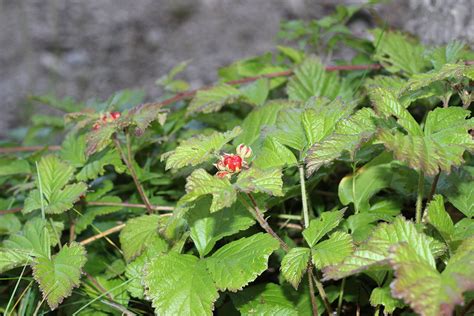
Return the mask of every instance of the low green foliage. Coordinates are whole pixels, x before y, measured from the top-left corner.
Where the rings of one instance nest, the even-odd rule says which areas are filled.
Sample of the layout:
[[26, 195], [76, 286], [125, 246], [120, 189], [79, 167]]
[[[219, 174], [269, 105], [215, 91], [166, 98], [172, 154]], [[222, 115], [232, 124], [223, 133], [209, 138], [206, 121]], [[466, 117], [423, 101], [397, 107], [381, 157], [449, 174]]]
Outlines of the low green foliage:
[[[127, 90], [118, 92], [105, 101], [78, 102], [49, 95], [31, 99], [67, 112], [66, 118], [36, 116], [22, 144], [5, 141], [8, 146], [49, 144], [63, 136], [59, 151], [0, 151], [0, 311], [10, 315], [46, 314], [52, 309], [63, 315], [288, 315], [417, 314], [430, 316], [471, 314], [474, 285], [474, 152], [472, 107], [474, 67], [467, 62], [474, 54], [459, 41], [438, 47], [427, 47], [403, 33], [375, 28], [373, 41], [357, 38], [346, 25], [361, 6], [338, 7], [335, 13], [318, 21], [284, 23], [279, 36], [288, 41], [275, 52], [235, 62], [219, 71], [220, 84], [193, 92], [182, 93], [190, 84], [175, 78], [188, 65], [185, 61], [156, 82], [168, 92], [183, 94], [144, 104], [144, 92]], [[310, 50], [331, 56], [343, 43], [356, 51], [358, 56], [329, 70]], [[361, 62], [381, 64], [347, 72]]]

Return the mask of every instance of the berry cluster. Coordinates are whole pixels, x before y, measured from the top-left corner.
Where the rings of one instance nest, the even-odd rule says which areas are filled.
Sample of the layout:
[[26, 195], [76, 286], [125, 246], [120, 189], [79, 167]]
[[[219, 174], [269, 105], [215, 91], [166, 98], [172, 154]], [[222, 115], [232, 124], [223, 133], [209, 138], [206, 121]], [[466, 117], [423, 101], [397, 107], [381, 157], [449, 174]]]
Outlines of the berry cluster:
[[92, 129], [94, 130], [98, 130], [102, 127], [101, 126], [112, 122], [120, 118], [121, 114], [122, 113], [118, 112], [114, 111], [116, 112], [107, 112], [104, 114], [102, 114], [100, 118], [93, 124]]
[[242, 169], [248, 167], [248, 163], [244, 160], [252, 156], [252, 152], [251, 148], [243, 144], [239, 144], [236, 149], [236, 154], [225, 154], [221, 156], [219, 161], [215, 164], [214, 164], [218, 171], [216, 174], [217, 177], [222, 178], [231, 178], [232, 174], [239, 173]]

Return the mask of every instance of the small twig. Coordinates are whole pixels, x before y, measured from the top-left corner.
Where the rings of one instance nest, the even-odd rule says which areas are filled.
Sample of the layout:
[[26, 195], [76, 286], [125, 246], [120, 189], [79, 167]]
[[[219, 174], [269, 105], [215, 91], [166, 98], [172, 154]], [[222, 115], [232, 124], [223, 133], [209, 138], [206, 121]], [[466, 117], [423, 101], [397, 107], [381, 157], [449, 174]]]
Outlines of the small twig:
[[55, 145], [51, 145], [53, 146], [24, 146], [12, 147], [0, 148], [0, 154], [14, 153], [21, 152], [29, 152], [41, 150], [56, 151], [61, 149], [61, 146]]
[[[321, 282], [320, 282], [315, 274], [312, 274], [314, 283], [315, 283], [324, 305], [329, 315], [333, 315], [333, 312], [329, 302], [328, 299], [327, 295]], [[312, 264], [310, 264], [311, 269], [313, 268]]]
[[440, 175], [441, 172], [437, 172], [439, 173], [434, 177], [431, 187], [430, 192], [428, 196], [426, 204], [427, 203], [429, 203], [432, 199], [436, 191], [436, 189]]
[[136, 314], [130, 311], [123, 306], [119, 304], [114, 301], [101, 300], [102, 303], [111, 307], [121, 312], [125, 315], [130, 316], [136, 316]]
[[249, 210], [254, 209], [251, 212], [255, 217], [258, 222], [263, 229], [273, 237], [278, 240], [281, 246], [284, 251], [288, 252], [290, 248], [289, 247], [273, 230], [265, 219], [256, 202], [252, 195], [248, 192], [247, 195], [250, 199], [253, 206], [253, 208], [249, 208]]
[[[153, 213], [153, 210], [147, 196], [146, 195], [142, 186], [137, 176], [134, 168], [132, 164], [132, 160], [130, 159], [131, 155], [130, 150], [128, 150], [129, 152], [128, 153], [129, 159], [127, 159], [118, 139], [117, 139], [116, 135], [114, 135], [113, 140], [118, 151], [122, 159], [126, 165], [129, 170], [139, 194], [147, 209], [149, 213]], [[127, 134], [126, 132], [127, 138], [127, 148], [129, 148], [128, 132]]]
[[102, 232], [98, 234], [84, 240], [79, 243], [82, 245], [86, 245], [90, 243], [94, 242], [94, 241], [107, 236], [114, 233], [119, 231], [123, 229], [126, 225], [125, 223], [118, 225]]
[[5, 210], [0, 210], [0, 215], [4, 215], [7, 214], [20, 212], [23, 209], [20, 207], [16, 207], [18, 208], [14, 208]]
[[284, 228], [286, 227], [297, 230], [302, 231], [303, 229], [304, 228], [300, 225], [286, 222], [279, 222], [278, 225], [280, 228]]
[[313, 281], [313, 277], [312, 267], [308, 267], [307, 271], [308, 275], [308, 279], [310, 295], [313, 316], [315, 316], [319, 315], [318, 312], [317, 302], [316, 301], [314, 288]]
[[[144, 204], [124, 203], [104, 202], [98, 202], [93, 201], [89, 202], [86, 202], [87, 205], [96, 206], [116, 206], [120, 207], [139, 208], [145, 208], [146, 210], [147, 206]], [[169, 206], [157, 206], [151, 205], [151, 209], [155, 211], [173, 211], [175, 207]]]

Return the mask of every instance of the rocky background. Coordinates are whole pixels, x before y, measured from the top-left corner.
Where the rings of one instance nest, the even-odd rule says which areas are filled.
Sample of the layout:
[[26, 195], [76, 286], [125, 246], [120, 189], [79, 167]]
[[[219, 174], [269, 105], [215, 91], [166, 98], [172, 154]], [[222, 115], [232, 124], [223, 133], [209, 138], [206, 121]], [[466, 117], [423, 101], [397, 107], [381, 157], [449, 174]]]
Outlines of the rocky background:
[[[323, 16], [332, 11], [337, 4], [351, 4], [364, 2], [355, 0], [126, 0], [0, 0], [0, 138], [9, 129], [27, 120], [29, 113], [45, 110], [42, 106], [33, 106], [26, 101], [26, 95], [52, 92], [62, 97], [69, 95], [82, 100], [92, 97], [105, 98], [115, 91], [126, 88], [145, 88], [151, 98], [158, 96], [160, 92], [154, 84], [155, 80], [169, 71], [173, 65], [192, 58], [191, 64], [182, 75], [194, 88], [215, 80], [217, 68], [238, 59], [255, 55], [273, 49], [280, 21], [298, 18], [309, 19]], [[424, 42], [441, 44], [456, 38], [473, 44], [474, 36], [474, 0], [395, 0], [390, 2], [377, 5], [376, 9], [380, 16], [391, 26], [411, 32], [420, 37]], [[371, 22], [363, 20], [354, 22], [354, 27], [364, 27]]]

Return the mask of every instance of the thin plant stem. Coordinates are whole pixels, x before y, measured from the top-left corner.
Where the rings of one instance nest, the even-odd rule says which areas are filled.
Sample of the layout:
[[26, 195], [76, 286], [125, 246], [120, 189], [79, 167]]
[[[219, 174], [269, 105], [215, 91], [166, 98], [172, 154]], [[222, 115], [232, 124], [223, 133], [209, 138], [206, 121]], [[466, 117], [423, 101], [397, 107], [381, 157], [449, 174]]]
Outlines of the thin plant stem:
[[[286, 252], [288, 252], [290, 248], [289, 247], [278, 235], [274, 230], [273, 232], [273, 230], [265, 219], [262, 212], [260, 210], [253, 196], [249, 193], [247, 193], [247, 195], [252, 203], [252, 207], [247, 207], [249, 211], [253, 214], [257, 221], [264, 230], [277, 240], [278, 240], [282, 249]], [[246, 202], [242, 199], [243, 204], [248, 206]]]
[[420, 223], [422, 218], [422, 208], [424, 192], [424, 175], [423, 171], [419, 171], [418, 187], [417, 191], [416, 210], [416, 223]]
[[153, 210], [149, 201], [139, 180], [137, 176], [134, 168], [132, 164], [131, 156], [131, 152], [129, 142], [129, 137], [126, 131], [127, 139], [128, 159], [124, 152], [116, 135], [113, 136], [114, 143], [122, 159], [126, 165], [129, 170], [138, 192], [148, 211], [148, 213], [153, 213]]
[[343, 278], [342, 281], [339, 293], [338, 303], [337, 310], [337, 316], [341, 315], [341, 313], [343, 298], [344, 293], [345, 281], [347, 279]]
[[22, 278], [27, 266], [28, 266], [30, 260], [29, 256], [27, 260], [27, 261], [23, 267], [20, 276], [17, 281], [14, 288], [12, 295], [11, 295], [6, 308], [5, 311], [5, 315], [8, 315], [8, 311], [12, 302], [16, 292], [18, 288], [19, 284], [22, 279]]
[[[317, 276], [318, 275], [312, 274], [313, 276], [313, 280], [320, 295], [327, 312], [328, 312], [329, 316], [333, 314], [333, 311], [328, 300], [327, 294], [326, 293], [322, 284], [319, 280]], [[311, 264], [311, 268], [312, 270], [312, 266]]]
[[352, 183], [352, 194], [354, 209], [355, 214], [358, 214], [359, 211], [358, 206], [356, 202], [356, 180], [357, 176], [356, 171], [356, 164], [355, 162], [352, 166], [353, 170]]
[[315, 316], [319, 315], [318, 310], [315, 294], [313, 282], [313, 273], [312, 268], [310, 269], [308, 269], [308, 279], [310, 295], [313, 316]]
[[[22, 292], [16, 301], [11, 310], [14, 311], [16, 307], [20, 302], [23, 298], [24, 296], [31, 287], [33, 285], [34, 281], [32, 279], [27, 286]], [[5, 315], [9, 316], [8, 315], [6, 312], [7, 312], [5, 309]], [[20, 304], [20, 308], [21, 310], [21, 306]], [[10, 315], [12, 314], [11, 312]]]
[[279, 214], [275, 216], [278, 218], [290, 220], [292, 220], [301, 221], [302, 217], [300, 215], [286, 214]]
[[39, 189], [40, 193], [41, 207], [41, 211], [42, 219], [45, 220], [45, 214], [44, 203], [43, 199], [44, 199], [41, 181], [41, 178], [39, 170], [37, 160], [35, 163], [36, 165], [38, 180]]
[[309, 225], [309, 214], [307, 200], [307, 196], [305, 183], [304, 172], [304, 167], [301, 163], [298, 167], [300, 178], [301, 195], [302, 199], [302, 207], [303, 209], [304, 225], [306, 229]]
[[121, 224], [116, 226], [102, 232], [98, 234], [84, 240], [79, 243], [82, 245], [86, 245], [93, 242], [94, 241], [102, 238], [119, 231], [123, 229], [126, 225], [127, 224]]
[[438, 173], [434, 178], [431, 187], [429, 195], [427, 199], [427, 203], [431, 201], [436, 191], [436, 188], [439, 180], [440, 174], [442, 172], [438, 172]]
[[[116, 206], [120, 207], [137, 208], [145, 208], [146, 210], [147, 206], [145, 204], [125, 203], [104, 202], [92, 201], [90, 202], [86, 202], [87, 205], [96, 206]], [[151, 205], [152, 210], [157, 211], [173, 211], [175, 207], [169, 206], [157, 206]]]

